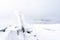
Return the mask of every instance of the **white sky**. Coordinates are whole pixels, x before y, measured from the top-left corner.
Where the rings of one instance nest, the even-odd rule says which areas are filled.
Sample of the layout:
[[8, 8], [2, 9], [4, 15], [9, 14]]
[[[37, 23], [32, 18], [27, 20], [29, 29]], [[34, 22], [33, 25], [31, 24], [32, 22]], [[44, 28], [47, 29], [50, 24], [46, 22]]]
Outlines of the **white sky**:
[[14, 10], [18, 10], [24, 13], [27, 19], [31, 17], [34, 18], [46, 19], [50, 19], [55, 21], [53, 22], [60, 22], [60, 18], [59, 20], [60, 14], [60, 0], [0, 0], [0, 24], [17, 24], [17, 18], [15, 14], [14, 15]]

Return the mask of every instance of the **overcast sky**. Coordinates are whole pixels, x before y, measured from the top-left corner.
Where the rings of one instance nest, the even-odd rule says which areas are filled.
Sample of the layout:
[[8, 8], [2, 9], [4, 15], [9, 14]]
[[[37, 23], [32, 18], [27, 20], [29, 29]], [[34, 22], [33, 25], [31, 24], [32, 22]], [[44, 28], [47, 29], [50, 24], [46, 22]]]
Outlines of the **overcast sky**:
[[26, 15], [24, 16], [28, 19], [34, 19], [32, 18], [41, 19], [46, 19], [50, 20], [54, 23], [60, 23], [60, 17], [59, 19], [60, 15], [60, 0], [0, 0], [0, 24], [18, 24], [17, 18], [15, 13], [13, 12], [16, 10], [18, 10], [24, 14]]

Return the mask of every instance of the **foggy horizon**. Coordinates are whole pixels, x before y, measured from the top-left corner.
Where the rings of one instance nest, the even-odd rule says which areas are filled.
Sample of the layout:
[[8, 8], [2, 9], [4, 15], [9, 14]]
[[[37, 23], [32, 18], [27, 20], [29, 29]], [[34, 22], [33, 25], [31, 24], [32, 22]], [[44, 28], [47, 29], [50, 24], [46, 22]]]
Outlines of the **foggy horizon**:
[[[51, 20], [50, 23], [60, 23], [60, 17], [59, 19], [60, 15], [60, 7], [59, 3], [60, 5], [60, 0], [0, 0], [0, 24], [6, 24], [4, 23], [11, 24], [19, 24], [17, 22], [17, 18], [14, 12], [16, 10], [18, 10], [24, 14], [26, 21], [28, 21], [28, 22], [32, 20], [33, 22], [33, 19], [38, 19], [41, 21], [41, 19], [45, 20], [48, 19], [46, 20]], [[49, 23], [48, 21], [47, 23]], [[37, 21], [38, 21], [39, 20], [37, 20]]]

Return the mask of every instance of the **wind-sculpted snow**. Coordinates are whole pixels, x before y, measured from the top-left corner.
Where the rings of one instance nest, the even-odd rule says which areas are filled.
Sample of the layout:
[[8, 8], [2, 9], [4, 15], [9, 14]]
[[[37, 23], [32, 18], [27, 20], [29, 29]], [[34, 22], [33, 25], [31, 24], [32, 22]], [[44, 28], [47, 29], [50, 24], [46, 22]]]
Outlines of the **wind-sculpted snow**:
[[[60, 24], [34, 24], [34, 26], [33, 24], [31, 28], [32, 30], [31, 34], [25, 34], [29, 37], [26, 39], [31, 40], [33, 40], [31, 39], [35, 40], [39, 39], [37, 40], [60, 40]], [[35, 36], [36, 37], [33, 36], [34, 34]]]
[[10, 31], [8, 35], [6, 40], [19, 40], [18, 35], [17, 37], [16, 31]]
[[[59, 25], [55, 24], [33, 24], [35, 25], [31, 25], [29, 28], [29, 26], [25, 28], [25, 32], [24, 33], [20, 32], [19, 38], [21, 39], [20, 35], [21, 37], [22, 36], [23, 39], [24, 37], [24, 40], [60, 40], [60, 29], [59, 31], [60, 27], [59, 29], [60, 25], [58, 24]], [[23, 35], [21, 35], [21, 34], [22, 34]]]
[[[32, 25], [28, 25], [25, 27], [24, 28], [25, 31], [23, 33], [23, 30], [22, 30], [17, 27], [8, 27], [8, 29], [4, 32], [0, 32], [0, 40], [60, 40], [60, 24], [30, 24]], [[20, 34], [17, 34], [17, 30], [19, 30], [18, 33]], [[16, 29], [17, 28], [19, 29]]]

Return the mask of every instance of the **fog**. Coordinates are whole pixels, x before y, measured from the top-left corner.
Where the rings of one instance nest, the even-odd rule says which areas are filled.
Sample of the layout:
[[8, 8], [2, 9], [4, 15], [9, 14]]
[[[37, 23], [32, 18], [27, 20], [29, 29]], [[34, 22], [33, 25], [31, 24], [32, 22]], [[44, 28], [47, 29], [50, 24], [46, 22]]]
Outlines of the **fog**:
[[[35, 22], [34, 20], [38, 19], [37, 20], [37, 21], [41, 21], [41, 20], [45, 21], [46, 20], [51, 20], [47, 22], [47, 21], [45, 22], [50, 23], [60, 23], [60, 17], [59, 19], [60, 15], [60, 7], [59, 3], [60, 5], [60, 0], [0, 0], [0, 24], [7, 24], [5, 25], [10, 24], [18, 24], [18, 21], [15, 13], [13, 12], [16, 10], [18, 10], [24, 14], [25, 18], [28, 22], [32, 20]], [[44, 22], [43, 21], [43, 23], [44, 23]]]

